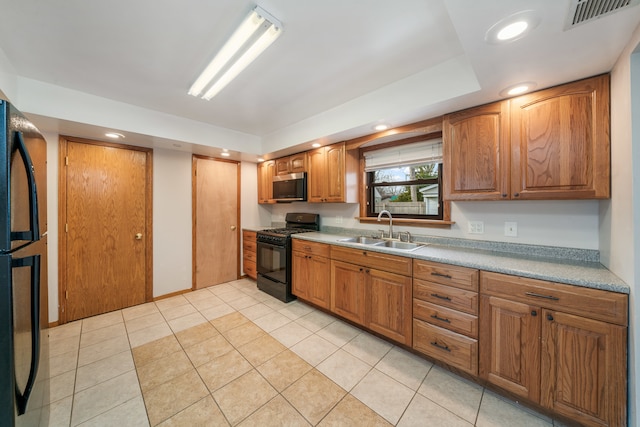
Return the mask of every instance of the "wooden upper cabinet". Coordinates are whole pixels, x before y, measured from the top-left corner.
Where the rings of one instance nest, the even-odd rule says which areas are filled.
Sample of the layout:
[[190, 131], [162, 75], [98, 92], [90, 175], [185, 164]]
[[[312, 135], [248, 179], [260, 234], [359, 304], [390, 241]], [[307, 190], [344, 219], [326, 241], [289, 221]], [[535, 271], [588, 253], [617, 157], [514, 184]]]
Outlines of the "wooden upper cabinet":
[[443, 180], [444, 198], [447, 200], [496, 200], [508, 198], [510, 158], [509, 149], [509, 111], [507, 102], [498, 102], [444, 116], [443, 131], [444, 182]]
[[275, 160], [275, 171], [276, 175], [284, 175], [292, 173], [306, 172], [307, 168], [306, 166], [307, 162], [306, 160], [307, 156], [306, 152], [302, 152], [304, 153], [300, 153], [286, 157], [280, 158]]
[[563, 199], [589, 199], [610, 197], [610, 150], [609, 75], [602, 75], [591, 78], [543, 90], [504, 101], [478, 107], [445, 116], [443, 123], [444, 200]]
[[512, 197], [522, 199], [610, 198], [610, 114], [609, 75], [603, 75], [514, 98], [511, 102], [511, 120], [512, 160], [511, 183]]
[[275, 203], [273, 200], [273, 192], [272, 183], [276, 165], [275, 161], [269, 160], [258, 164], [257, 170], [258, 172], [258, 204], [264, 204]]
[[353, 203], [357, 202], [357, 155], [347, 151], [344, 143], [339, 143], [309, 151], [307, 155], [308, 165], [308, 202], [344, 202]]

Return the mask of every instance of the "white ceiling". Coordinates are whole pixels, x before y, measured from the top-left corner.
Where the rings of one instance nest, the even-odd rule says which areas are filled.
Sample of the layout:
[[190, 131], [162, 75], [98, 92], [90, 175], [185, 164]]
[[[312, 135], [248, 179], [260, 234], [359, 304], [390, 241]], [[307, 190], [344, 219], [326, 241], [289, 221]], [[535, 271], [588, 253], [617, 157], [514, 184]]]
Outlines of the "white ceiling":
[[[480, 90], [468, 90], [462, 95], [451, 78], [433, 72], [430, 83], [443, 91], [436, 100], [425, 96], [422, 105], [402, 92], [374, 99], [385, 107], [395, 126], [501, 98], [498, 92], [514, 82], [533, 81], [541, 88], [609, 71], [640, 21], [640, 7], [635, 6], [566, 31], [563, 30], [571, 0], [330, 0], [314, 1], [292, 0], [102, 0], [0, 0], [0, 47], [18, 76], [127, 104], [257, 136], [280, 135], [302, 123], [314, 123], [336, 108], [362, 105], [368, 95], [420, 76], [458, 57], [469, 63]], [[256, 3], [283, 23], [283, 36], [210, 102], [185, 94], [206, 64]], [[487, 30], [499, 20], [527, 8], [533, 11], [541, 21], [528, 37], [505, 45], [488, 44], [483, 40]], [[351, 136], [371, 132], [369, 125], [387, 117], [374, 117], [375, 110], [326, 132]], [[287, 146], [306, 141], [291, 139]]]

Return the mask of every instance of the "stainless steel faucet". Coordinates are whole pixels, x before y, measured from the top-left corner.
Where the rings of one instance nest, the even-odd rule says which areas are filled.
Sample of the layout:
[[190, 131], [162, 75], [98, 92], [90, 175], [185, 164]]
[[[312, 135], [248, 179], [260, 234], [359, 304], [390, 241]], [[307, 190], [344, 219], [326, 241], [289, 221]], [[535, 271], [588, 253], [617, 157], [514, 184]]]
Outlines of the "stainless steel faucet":
[[380, 222], [381, 220], [382, 215], [385, 214], [388, 216], [389, 220], [389, 238], [392, 239], [393, 237], [393, 219], [391, 213], [387, 210], [382, 210], [379, 214], [376, 221]]

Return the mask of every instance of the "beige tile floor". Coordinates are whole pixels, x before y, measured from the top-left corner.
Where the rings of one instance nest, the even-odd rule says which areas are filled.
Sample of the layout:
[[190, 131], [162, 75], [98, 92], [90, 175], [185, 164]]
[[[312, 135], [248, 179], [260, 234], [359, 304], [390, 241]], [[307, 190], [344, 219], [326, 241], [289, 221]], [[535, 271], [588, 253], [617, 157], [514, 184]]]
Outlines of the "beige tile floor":
[[277, 426], [492, 426], [551, 426], [560, 424], [533, 411], [523, 408], [454, 375], [413, 354], [321, 312], [301, 302], [283, 303], [257, 290], [254, 282], [244, 279], [206, 289], [70, 323], [50, 330], [51, 370], [50, 422], [51, 426]]

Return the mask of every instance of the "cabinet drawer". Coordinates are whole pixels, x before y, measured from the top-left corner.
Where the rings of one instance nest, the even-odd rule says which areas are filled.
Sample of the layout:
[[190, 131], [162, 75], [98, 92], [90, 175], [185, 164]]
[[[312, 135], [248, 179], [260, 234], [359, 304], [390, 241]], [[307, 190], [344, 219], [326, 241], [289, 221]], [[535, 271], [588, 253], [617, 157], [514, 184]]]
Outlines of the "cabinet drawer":
[[257, 244], [255, 240], [251, 241], [244, 240], [243, 243], [243, 252], [254, 252], [254, 254], [257, 250]]
[[595, 289], [563, 284], [496, 273], [482, 272], [480, 288], [482, 293], [545, 308], [583, 316], [589, 318], [617, 324], [627, 327], [628, 321], [628, 295]]
[[478, 291], [479, 274], [479, 270], [463, 267], [454, 266], [422, 260], [413, 260], [413, 276], [416, 278], [469, 290]]
[[457, 310], [470, 314], [477, 315], [478, 311], [478, 293], [440, 284], [414, 279], [413, 294], [414, 298]]
[[257, 256], [255, 251], [248, 251], [244, 250], [243, 253], [243, 258], [244, 262], [248, 262], [247, 261], [256, 263], [255, 262], [257, 261]]
[[255, 260], [251, 260], [244, 256], [243, 261], [243, 269], [246, 275], [254, 279], [254, 281], [257, 277], [256, 263]]
[[296, 251], [300, 251], [312, 255], [316, 255], [329, 258], [330, 254], [330, 246], [326, 244], [295, 239], [292, 239], [292, 249]]
[[412, 275], [412, 267], [411, 258], [398, 256], [358, 249], [353, 249], [336, 246], [331, 246], [331, 258], [350, 263], [408, 276]]
[[426, 302], [418, 299], [413, 299], [413, 317], [427, 322], [468, 336], [472, 338], [478, 338], [478, 317], [473, 315], [454, 310]]
[[413, 348], [427, 355], [473, 375], [477, 377], [478, 369], [478, 344], [477, 340], [456, 333], [430, 324], [420, 320], [413, 319]]

